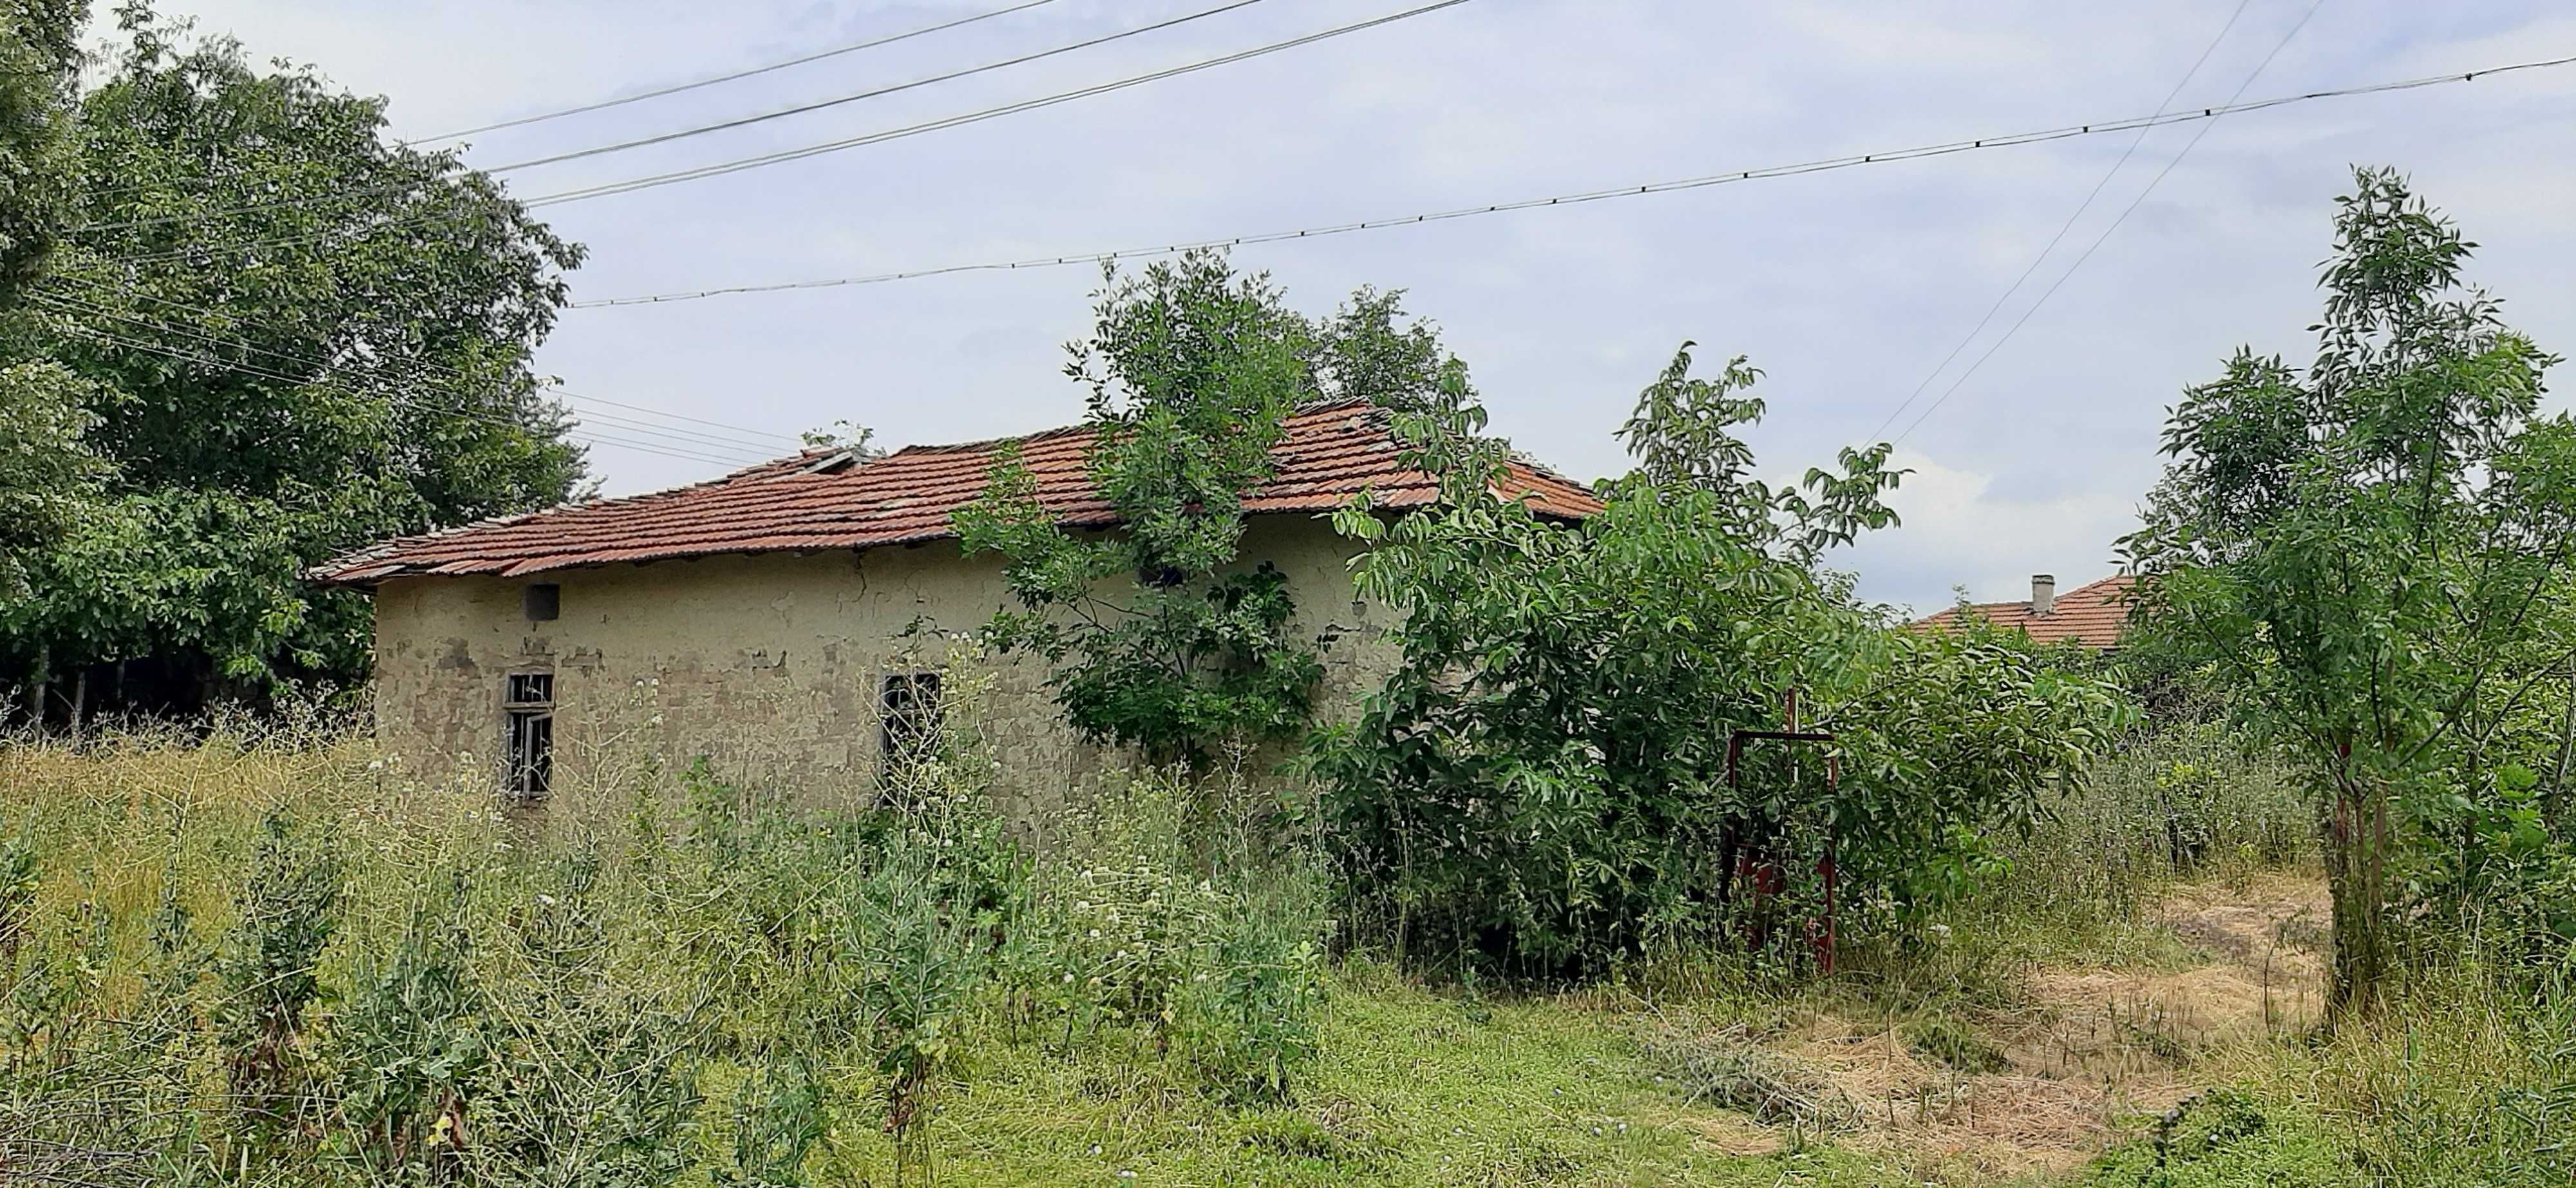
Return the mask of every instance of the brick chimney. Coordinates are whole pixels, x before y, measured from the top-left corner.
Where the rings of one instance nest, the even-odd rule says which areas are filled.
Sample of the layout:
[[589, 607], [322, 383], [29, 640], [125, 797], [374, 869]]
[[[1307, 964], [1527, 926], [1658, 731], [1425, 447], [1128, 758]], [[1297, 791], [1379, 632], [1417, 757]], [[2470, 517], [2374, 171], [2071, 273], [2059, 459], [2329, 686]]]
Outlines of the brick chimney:
[[2055, 578], [2048, 574], [2034, 574], [2031, 579], [2030, 612], [2034, 617], [2045, 617], [2053, 614], [2055, 590]]

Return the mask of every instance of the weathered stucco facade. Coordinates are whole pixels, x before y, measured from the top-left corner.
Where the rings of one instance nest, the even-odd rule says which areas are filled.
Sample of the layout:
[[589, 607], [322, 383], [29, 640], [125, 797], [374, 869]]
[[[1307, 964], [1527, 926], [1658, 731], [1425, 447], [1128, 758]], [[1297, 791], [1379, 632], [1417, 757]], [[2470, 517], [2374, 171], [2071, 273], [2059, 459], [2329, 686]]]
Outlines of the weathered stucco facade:
[[[964, 557], [954, 539], [859, 550], [719, 556], [566, 569], [517, 578], [477, 575], [397, 577], [374, 587], [377, 724], [384, 749], [415, 774], [501, 779], [507, 677], [524, 672], [552, 673], [557, 786], [574, 785], [644, 756], [672, 769], [705, 755], [728, 779], [792, 790], [800, 799], [862, 803], [874, 796], [880, 761], [881, 691], [888, 675], [939, 671], [996, 766], [993, 792], [1008, 814], [1025, 819], [1119, 758], [1080, 742], [1053, 703], [1043, 658], [982, 658], [968, 639], [1010, 604], [998, 556]], [[1382, 681], [1392, 662], [1388, 612], [1356, 598], [1347, 565], [1357, 548], [1315, 515], [1252, 516], [1241, 552], [1246, 564], [1275, 563], [1288, 578], [1301, 637], [1326, 640], [1319, 717], [1342, 720]], [[522, 591], [537, 581], [559, 586], [556, 619], [531, 621]], [[1265, 776], [1273, 757], [1252, 765]]]

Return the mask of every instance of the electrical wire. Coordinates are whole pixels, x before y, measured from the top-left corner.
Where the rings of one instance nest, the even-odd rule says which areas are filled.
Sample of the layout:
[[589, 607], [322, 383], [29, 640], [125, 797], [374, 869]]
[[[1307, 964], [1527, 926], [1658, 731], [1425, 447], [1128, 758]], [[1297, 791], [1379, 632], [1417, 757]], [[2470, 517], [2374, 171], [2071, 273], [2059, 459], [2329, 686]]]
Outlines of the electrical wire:
[[[722, 175], [971, 124], [1110, 93], [1289, 50], [1461, 5], [1471, 0], [1439, 0], [1407, 10], [1237, 52], [1107, 83], [860, 136], [661, 174], [650, 175], [538, 196], [521, 203], [529, 208], [590, 199]], [[370, 197], [410, 187], [406, 184], [376, 186], [202, 212], [87, 224], [67, 229], [70, 234], [212, 220], [333, 200]]]
[[1027, 0], [1018, 4], [903, 32], [811, 53], [773, 63], [578, 106], [412, 139], [403, 143], [416, 145], [454, 139], [589, 113], [738, 80], [964, 26], [1050, 4], [1055, 0]]
[[[2151, 129], [2141, 127], [2115, 162], [2106, 170], [2039, 252], [2009, 286], [1994, 301], [1966, 335], [1961, 338], [1865, 439], [1879, 441], [1897, 418], [1927, 390], [1932, 382], [1981, 334], [2007, 302], [2027, 282], [2142, 145]], [[2251, 4], [2251, 0], [2239, 0], [2226, 21], [2156, 107], [2159, 112], [2167, 110], [2227, 36]]]
[[860, 276], [752, 284], [568, 302], [567, 308], [602, 308], [690, 301], [722, 296], [877, 284], [972, 272], [1011, 271], [1165, 256], [1198, 249], [1235, 247], [1316, 238], [1515, 211], [1587, 203], [2030, 144], [2188, 122], [2207, 122], [2223, 115], [2262, 110], [2315, 101], [2414, 89], [2507, 73], [2576, 65], [2576, 54], [2470, 71], [2291, 95], [2190, 110], [1714, 174], [1354, 222], [1130, 248], [924, 268]]
[[[2024, 312], [2016, 321], [1889, 444], [1900, 444], [1945, 403], [2042, 308], [2060, 287], [2075, 274], [2215, 126], [2215, 116], [2196, 129], [2191, 139], [2150, 180], [2148, 184]], [[2230, 99], [2231, 106], [2313, 18], [2325, 0], [2313, 0], [2303, 15], [2242, 81]]]
[[1247, 7], [1263, 0], [1232, 0], [1224, 4], [1165, 20], [1014, 57], [869, 90], [618, 143], [589, 147], [482, 169], [494, 175], [635, 149], [768, 122], [1015, 66], [1181, 25]]
[[719, 163], [538, 196], [524, 204], [534, 208], [615, 195], [733, 173], [957, 127], [1119, 91], [1280, 52], [1464, 4], [1470, 0], [1440, 0], [1416, 8], [1218, 57], [1099, 85], [890, 130]]
[[[770, 458], [800, 447], [801, 441], [793, 436], [676, 413], [607, 398], [577, 393], [553, 383], [538, 383], [538, 389], [569, 400], [614, 407], [674, 421], [686, 422], [728, 432], [690, 434], [702, 443], [743, 449]], [[178, 311], [208, 317], [231, 317], [228, 312], [116, 287], [69, 274], [51, 274], [46, 281], [78, 284], [95, 293], [135, 299]], [[454, 377], [471, 381], [477, 379], [457, 367], [428, 360], [403, 360], [404, 365], [436, 369]], [[641, 419], [594, 411], [583, 414], [588, 417], [643, 426], [653, 424]], [[142, 323], [167, 332], [189, 334], [194, 332], [164, 323]], [[94, 312], [122, 317], [109, 307], [79, 302]], [[242, 340], [209, 339], [247, 349], [262, 350]], [[328, 365], [311, 359], [294, 359], [300, 364], [319, 367]], [[62, 296], [39, 290], [36, 295]]]

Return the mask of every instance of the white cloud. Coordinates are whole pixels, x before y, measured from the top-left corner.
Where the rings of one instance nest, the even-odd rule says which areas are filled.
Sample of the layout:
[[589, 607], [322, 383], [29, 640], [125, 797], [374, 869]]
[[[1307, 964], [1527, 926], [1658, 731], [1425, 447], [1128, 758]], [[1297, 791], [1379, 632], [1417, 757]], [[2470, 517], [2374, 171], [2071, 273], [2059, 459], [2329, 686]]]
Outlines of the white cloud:
[[2042, 496], [2016, 497], [1998, 491], [1996, 474], [1948, 466], [1913, 450], [1899, 450], [1891, 463], [1912, 471], [1889, 502], [1904, 520], [1903, 529], [1866, 538], [1833, 564], [1862, 573], [1864, 597], [1909, 605], [1918, 613], [1929, 613], [1950, 602], [1953, 588], [1964, 586], [1974, 601], [2003, 601], [2025, 594], [2031, 574], [2049, 573], [2066, 589], [2106, 576], [2116, 569], [2114, 539], [2135, 525], [2137, 496], [2113, 490], [2078, 490]]

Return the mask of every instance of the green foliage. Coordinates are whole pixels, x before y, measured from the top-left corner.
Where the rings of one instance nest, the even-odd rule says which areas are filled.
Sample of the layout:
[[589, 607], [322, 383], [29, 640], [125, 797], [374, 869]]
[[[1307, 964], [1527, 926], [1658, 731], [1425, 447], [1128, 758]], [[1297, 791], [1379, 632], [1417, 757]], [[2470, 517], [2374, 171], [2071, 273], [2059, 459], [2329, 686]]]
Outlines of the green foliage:
[[1093, 334], [1069, 346], [1068, 374], [1088, 387], [1089, 477], [1121, 522], [1107, 537], [1069, 532], [1037, 498], [1037, 484], [1015, 447], [998, 452], [983, 495], [955, 518], [966, 549], [1002, 553], [1019, 610], [996, 616], [991, 637], [1002, 650], [1035, 650], [1053, 665], [1052, 685], [1071, 725], [1093, 741], [1138, 746], [1151, 764], [1179, 761], [1202, 767], [1224, 749], [1297, 735], [1304, 729], [1322, 667], [1314, 645], [1295, 637], [1296, 615], [1284, 576], [1269, 564], [1240, 564], [1244, 496], [1269, 476], [1286, 417], [1302, 403], [1321, 398], [1365, 401], [1388, 410], [1425, 408], [1443, 382], [1463, 383], [1464, 372], [1425, 322], [1406, 323], [1400, 293], [1361, 289], [1331, 317], [1311, 320], [1290, 309], [1264, 275], [1238, 276], [1219, 252], [1195, 252], [1109, 283], [1098, 296]]
[[303, 1044], [307, 1010], [324, 997], [325, 988], [318, 975], [319, 956], [336, 934], [342, 885], [342, 865], [324, 844], [285, 814], [270, 814], [252, 859], [234, 925], [214, 969], [225, 996], [220, 1005], [218, 1039], [226, 1054], [227, 1084], [238, 1108], [262, 1122], [283, 1121], [302, 1107]]
[[[493, 815], [491, 795], [380, 781], [357, 743], [317, 752], [221, 736], [0, 746], [0, 806], [36, 868], [30, 939], [0, 970], [0, 1150], [17, 1176], [117, 1185], [658, 1183], [857, 1183], [890, 1182], [877, 1032], [832, 1004], [859, 982], [842, 920], [884, 847], [920, 841], [877, 813], [804, 813], [754, 791], [702, 786], [703, 822], [601, 849], [576, 816]], [[1909, 1130], [1879, 1130], [1888, 1102], [1836, 1085], [1877, 1063], [1844, 1043], [1911, 1020], [1999, 1020], [2023, 1048], [2047, 1003], [2026, 1000], [2034, 971], [2160, 974], [2211, 958], [2180, 951], [2152, 894], [2101, 905], [2066, 877], [2134, 849], [2142, 888], [2167, 877], [2156, 818], [2109, 803], [2185, 763], [2212, 770], [2222, 820], [2272, 813], [2266, 754], [2214, 727], [2104, 763], [2029, 836], [1995, 841], [2012, 868], [1935, 915], [1958, 930], [1928, 951], [1863, 937], [1834, 978], [1791, 982], [1729, 953], [1676, 954], [1612, 984], [1562, 992], [1489, 981], [1473, 995], [1426, 984], [1360, 954], [1316, 969], [1288, 1094], [1238, 1090], [1219, 986], [1257, 987], [1284, 955], [1334, 936], [1296, 862], [1236, 849], [1196, 796], [1163, 775], [1074, 803], [1084, 813], [1020, 862], [957, 858], [948, 868], [985, 889], [942, 898], [993, 905], [1016, 870], [1025, 897], [978, 911], [995, 959], [951, 1024], [937, 1101], [911, 1137], [947, 1183], [1257, 1183], [1622, 1183], [1907, 1185], [1996, 1174], [1925, 1152]], [[2566, 1184], [2575, 1155], [2560, 1138], [2576, 1120], [2576, 996], [2530, 979], [2494, 919], [2454, 947], [2497, 957], [2408, 969], [2372, 1026], [2221, 1041], [2200, 1051], [2193, 1075], [2231, 1086], [2265, 1124], [2228, 1138], [2198, 1106], [2170, 1126], [2162, 1183]], [[316, 959], [325, 1011], [308, 1010], [310, 1124], [247, 1135], [223, 1106], [222, 983], [203, 976], [205, 942], [230, 933], [269, 805], [282, 800], [302, 822], [328, 822], [344, 875], [335, 940]], [[463, 1015], [494, 1044], [481, 1073], [464, 1080], [461, 1154], [369, 1162], [348, 1123], [361, 1106], [430, 1085], [404, 1054], [438, 1051], [392, 1004], [453, 1020], [460, 983], [480, 1004]], [[1172, 951], [1147, 1018], [1117, 1019], [1033, 992], [1116, 956], [1108, 947], [1047, 967], [1068, 924], [1201, 887], [1206, 897], [1147, 931]], [[1142, 855], [1171, 877], [1082, 883], [1080, 872]], [[2112, 1116], [2139, 1135], [2110, 1164], [2145, 1169], [2156, 1124]], [[941, 853], [984, 847], [981, 823], [938, 830]], [[1991, 1093], [1949, 1101], [1952, 1116], [1992, 1125]], [[2133, 930], [2128, 947], [2106, 944], [2085, 918]], [[1771, 1154], [1734, 1154], [1736, 1137], [1786, 1144]], [[651, 791], [675, 807], [683, 789], [654, 772]], [[949, 792], [981, 767], [940, 763]], [[2222, 829], [2211, 863], [2239, 852]], [[2071, 1071], [2050, 1092], [2087, 1092]], [[566, 785], [557, 809], [593, 791]]]
[[[1836, 854], [1858, 900], [1877, 887], [1908, 910], [1955, 899], [2006, 864], [1995, 842], [2029, 832], [2048, 808], [2078, 785], [2096, 759], [2111, 752], [2135, 717], [2134, 708], [2108, 680], [2057, 664], [2020, 634], [1973, 625], [1951, 633], [1888, 632], [1884, 650], [1858, 690], [1822, 708], [1817, 725], [1835, 732], [1844, 764], [1827, 823], [1837, 840]], [[1783, 801], [1764, 811], [1788, 814], [1794, 807]]]
[[1231, 842], [1219, 847], [1191, 822], [1189, 790], [1175, 772], [1110, 782], [1051, 821], [1049, 848], [1034, 872], [1035, 896], [1008, 958], [1016, 998], [1042, 1023], [1060, 1022], [1067, 1044], [1137, 1026], [1191, 1066], [1202, 1086], [1229, 1103], [1275, 1103], [1289, 1098], [1316, 1053], [1316, 1017], [1323, 1004], [1325, 931], [1322, 887], [1301, 856], [1243, 853]]
[[858, 882], [849, 949], [857, 968], [855, 994], [871, 1025], [879, 1072], [885, 1076], [886, 1126], [896, 1137], [901, 1162], [938, 1082], [962, 1048], [962, 1017], [975, 1001], [990, 964], [991, 930], [945, 869], [936, 835], [926, 831], [888, 849]]
[[2357, 170], [2354, 193], [2339, 200], [2316, 358], [2303, 378], [2280, 360], [2240, 350], [2217, 381], [2188, 390], [2166, 427], [2167, 473], [2126, 547], [2147, 574], [2145, 631], [2222, 668], [2238, 721], [2293, 749], [2323, 794], [2336, 949], [2332, 999], [2339, 1009], [2365, 1003], [2392, 959], [2389, 901], [2407, 883], [2444, 886], [2439, 899], [2479, 895], [2489, 861], [2539, 846], [2538, 817], [2516, 815], [2506, 766], [2524, 759], [2501, 747], [2534, 681], [2567, 670], [2571, 563], [2576, 546], [2576, 419], [2539, 414], [2543, 371], [2557, 360], [2500, 322], [2496, 301], [2460, 280], [2473, 245], [2391, 171]]
[[18, 830], [0, 838], [0, 965], [12, 962], [29, 937], [34, 921], [35, 898], [40, 874], [40, 865], [34, 840], [22, 825]]
[[0, 616], [30, 598], [26, 555], [54, 544], [75, 527], [97, 495], [107, 468], [83, 436], [98, 420], [88, 409], [84, 381], [56, 365], [40, 362], [0, 364]]
[[492, 1045], [486, 997], [473, 978], [470, 935], [462, 919], [466, 889], [463, 872], [454, 872], [446, 887], [429, 887], [386, 953], [362, 957], [353, 972], [354, 991], [330, 1023], [327, 1060], [337, 1071], [335, 1132], [347, 1140], [350, 1158], [378, 1183], [435, 1183], [452, 1178], [468, 1137], [469, 1104], [484, 1087]]
[[2239, 1091], [2217, 1090], [2190, 1098], [2158, 1119], [2150, 1133], [2113, 1151], [2090, 1167], [2084, 1182], [2094, 1188], [2192, 1188], [2261, 1183], [2290, 1188], [2322, 1188], [2368, 1182], [2340, 1157], [2315, 1121], [2296, 1120], [2285, 1126], [2259, 1103]]
[[1053, 686], [1070, 723], [1091, 740], [1140, 747], [1152, 762], [1205, 761], [1222, 743], [1282, 737], [1303, 726], [1322, 667], [1313, 651], [1291, 637], [1294, 611], [1281, 574], [1267, 565], [1245, 572], [1234, 566], [1243, 532], [1242, 498], [1271, 472], [1270, 450], [1282, 439], [1287, 414], [1317, 391], [1309, 359], [1314, 332], [1263, 276], [1238, 277], [1220, 254], [1199, 251], [1110, 283], [1099, 295], [1092, 337], [1068, 345], [1067, 374], [1089, 387], [1090, 479], [1121, 522], [1113, 535], [1089, 539], [1067, 532], [1036, 498], [1036, 483], [1015, 449], [999, 452], [984, 494], [956, 518], [967, 551], [998, 551], [1008, 558], [1007, 580], [1022, 609], [996, 617], [993, 638], [1002, 650], [1032, 649], [1054, 664]]
[[[304, 584], [303, 568], [366, 542], [561, 501], [582, 478], [582, 459], [528, 364], [565, 294], [560, 274], [582, 256], [449, 152], [418, 152], [383, 136], [383, 101], [339, 93], [310, 68], [254, 69], [239, 46], [219, 38], [186, 45], [140, 4], [119, 10], [126, 41], [100, 82], [80, 97], [67, 150], [95, 187], [73, 194], [45, 276], [0, 326], [0, 454], [46, 468], [0, 477], [0, 511], [78, 501], [75, 530], [20, 547], [32, 580], [15, 591], [0, 583], [0, 675], [34, 682], [115, 660], [150, 660], [183, 677], [171, 696], [183, 705], [203, 693], [263, 695], [280, 678], [355, 682], [367, 671], [365, 599]], [[0, 124], [24, 82], [0, 78]], [[84, 488], [102, 464], [117, 480], [102, 494]]]
[[1274, 872], [1232, 874], [1223, 911], [1212, 920], [1192, 954], [1194, 968], [1171, 1004], [1179, 1054], [1192, 1062], [1207, 1085], [1234, 1103], [1275, 1102], [1290, 1098], [1298, 1078], [1315, 1057], [1318, 1040], [1316, 1022], [1324, 990], [1323, 950], [1318, 925], [1321, 888], [1299, 875]]
[[13, 0], [0, 8], [0, 310], [15, 304], [24, 288], [41, 273], [80, 179], [68, 127], [80, 63], [79, 36], [89, 11], [87, 0]]
[[[1503, 492], [1502, 446], [1480, 436], [1485, 417], [1459, 374], [1396, 421], [1415, 464], [1441, 478], [1438, 504], [1386, 522], [1365, 501], [1336, 517], [1341, 530], [1372, 545], [1356, 566], [1360, 591], [1400, 611], [1402, 661], [1356, 726], [1321, 739], [1314, 767], [1329, 785], [1334, 838], [1355, 891], [1407, 941], [1545, 967], [1597, 969], [1655, 943], [1714, 937], [1763, 903], [1729, 899], [1733, 868], [1804, 869], [1831, 844], [1859, 896], [1920, 896], [1919, 875], [1977, 845], [1978, 830], [2027, 820], [2039, 790], [2098, 746], [2118, 707], [2102, 683], [2057, 672], [2002, 638], [1895, 635], [1853, 603], [1846, 582], [1815, 567], [1821, 551], [1894, 520], [1879, 498], [1898, 481], [1881, 448], [1843, 453], [1840, 473], [1812, 471], [1798, 488], [1776, 489], [1749, 476], [1753, 456], [1734, 432], [1763, 411], [1740, 358], [1713, 380], [1692, 379], [1687, 346], [1643, 395], [1623, 432], [1639, 469], [1604, 486], [1605, 510], [1578, 526], [1545, 521]], [[1729, 731], [1779, 728], [1784, 693], [1804, 691], [1811, 721], [1841, 732], [1842, 779], [1826, 797], [1822, 756], [1772, 748], [1748, 755], [1742, 788], [1727, 783]]]
[[696, 1021], [643, 986], [610, 975], [614, 935], [607, 925], [608, 907], [598, 896], [604, 866], [597, 851], [578, 847], [560, 857], [509, 914], [506, 976], [490, 978], [495, 1023], [487, 1081], [468, 1119], [464, 1163], [476, 1181], [496, 1185], [599, 1188], [669, 1184], [688, 1170], [687, 1142], [698, 1122]]
[[807, 1181], [803, 1171], [804, 1160], [826, 1131], [824, 1095], [810, 1068], [799, 1060], [761, 1064], [738, 1090], [733, 1119], [733, 1139], [730, 1163], [713, 1169], [711, 1181], [722, 1188], [801, 1188]]
[[2135, 734], [2123, 740], [2118, 752], [2095, 766], [2082, 784], [2045, 804], [2045, 815], [2028, 836], [2014, 841], [2003, 852], [2018, 868], [2034, 901], [2012, 905], [2016, 913], [2053, 912], [2116, 916], [2138, 913], [2173, 880], [2297, 866], [2316, 856], [2314, 810], [2296, 769], [2274, 748], [2231, 731], [2223, 722], [2204, 721]]
[[1949, 1014], [1936, 1014], [1907, 1023], [1901, 1031], [1909, 1050], [1918, 1056], [1948, 1067], [1962, 1074], [1979, 1075], [2000, 1073], [2010, 1069], [2010, 1062], [2001, 1049], [1975, 1029]]

